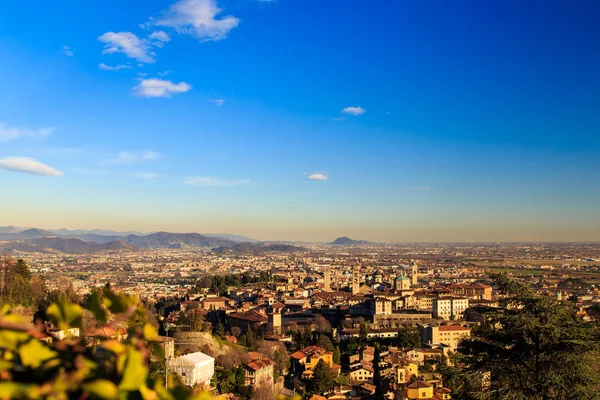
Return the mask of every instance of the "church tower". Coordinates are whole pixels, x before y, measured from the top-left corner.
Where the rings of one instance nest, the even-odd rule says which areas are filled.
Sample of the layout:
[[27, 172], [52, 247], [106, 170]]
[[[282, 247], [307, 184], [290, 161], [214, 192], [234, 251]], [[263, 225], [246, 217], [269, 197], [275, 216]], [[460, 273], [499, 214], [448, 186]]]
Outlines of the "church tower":
[[412, 280], [412, 284], [413, 286], [417, 286], [418, 284], [418, 266], [416, 262], [414, 262], [412, 266], [412, 272], [411, 276]]
[[331, 291], [331, 286], [330, 288], [331, 282], [331, 275], [330, 266], [325, 266], [324, 269], [324, 291], [328, 292]]
[[355, 295], [360, 293], [360, 285], [359, 272], [358, 267], [354, 266], [352, 272], [352, 294]]

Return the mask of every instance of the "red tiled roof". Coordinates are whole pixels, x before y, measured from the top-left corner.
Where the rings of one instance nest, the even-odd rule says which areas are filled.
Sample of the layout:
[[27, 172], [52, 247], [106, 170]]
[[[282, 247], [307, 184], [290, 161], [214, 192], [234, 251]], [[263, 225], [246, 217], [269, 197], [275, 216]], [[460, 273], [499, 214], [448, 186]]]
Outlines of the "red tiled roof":
[[465, 327], [458, 325], [450, 325], [446, 326], [439, 326], [439, 331], [445, 332], [446, 331], [466, 331], [471, 330], [467, 327]]

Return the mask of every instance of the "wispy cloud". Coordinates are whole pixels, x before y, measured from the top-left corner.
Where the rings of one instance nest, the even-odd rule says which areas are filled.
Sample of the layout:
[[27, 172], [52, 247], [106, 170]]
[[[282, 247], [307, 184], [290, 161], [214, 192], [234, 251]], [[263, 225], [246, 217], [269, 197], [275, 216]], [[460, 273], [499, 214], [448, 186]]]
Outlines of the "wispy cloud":
[[8, 157], [0, 160], [0, 168], [11, 171], [44, 176], [62, 176], [63, 173], [32, 158], [18, 157]]
[[155, 18], [151, 18], [144, 26], [148, 28], [153, 26], [168, 27], [173, 29], [180, 34], [188, 34], [201, 41], [213, 41], [225, 39], [228, 33], [239, 25], [239, 19], [233, 16], [216, 17], [223, 11], [217, 5], [216, 0], [179, 0]]
[[105, 49], [103, 50], [103, 54], [123, 53], [128, 57], [143, 63], [154, 63], [155, 53], [151, 51], [150, 42], [145, 39], [141, 39], [136, 35], [131, 32], [107, 32], [97, 38], [99, 41], [105, 44]]
[[328, 180], [328, 175], [321, 173], [311, 173], [313, 174], [309, 174], [306, 179], [309, 180], [325, 181]]
[[68, 46], [64, 46], [61, 48], [61, 52], [65, 55], [70, 57], [74, 56], [73, 50]]
[[185, 184], [188, 185], [202, 187], [228, 187], [249, 185], [251, 180], [230, 180], [213, 177], [199, 176], [201, 177], [189, 177], [185, 178]]
[[145, 180], [153, 180], [158, 179], [164, 177], [164, 174], [152, 173], [138, 173], [134, 174], [134, 176], [140, 179]]
[[29, 137], [42, 138], [47, 136], [53, 132], [54, 128], [29, 129], [16, 127], [10, 127], [4, 123], [0, 123], [0, 142], [4, 142], [14, 140], [23, 137]]
[[129, 65], [122, 65], [110, 66], [103, 63], [100, 63], [98, 67], [102, 70], [109, 71], [118, 71], [122, 69], [130, 69], [133, 68]]
[[154, 31], [156, 32], [152, 32], [148, 37], [150, 41], [151, 39], [153, 45], [157, 47], [162, 48], [166, 42], [170, 42], [171, 38], [166, 32], [162, 31]]
[[175, 83], [171, 81], [153, 78], [149, 79], [141, 79], [139, 84], [132, 89], [138, 96], [147, 97], [169, 97], [173, 94], [184, 93], [192, 89], [192, 86], [185, 82]]
[[166, 71], [162, 72], [158, 72], [157, 75], [161, 77], [167, 76], [168, 75], [172, 73], [172, 71]]
[[218, 106], [223, 106], [225, 102], [225, 100], [223, 99], [212, 99], [208, 101], [211, 102]]
[[125, 151], [121, 152], [114, 158], [108, 160], [105, 164], [133, 164], [145, 162], [154, 161], [162, 157], [160, 154], [152, 150], [144, 150], [140, 151]]
[[365, 113], [367, 111], [364, 108], [356, 106], [350, 106], [343, 109], [342, 109], [341, 113], [356, 116], [361, 115]]
[[429, 191], [429, 188], [427, 187], [414, 187], [410, 188], [406, 188], [405, 191]]

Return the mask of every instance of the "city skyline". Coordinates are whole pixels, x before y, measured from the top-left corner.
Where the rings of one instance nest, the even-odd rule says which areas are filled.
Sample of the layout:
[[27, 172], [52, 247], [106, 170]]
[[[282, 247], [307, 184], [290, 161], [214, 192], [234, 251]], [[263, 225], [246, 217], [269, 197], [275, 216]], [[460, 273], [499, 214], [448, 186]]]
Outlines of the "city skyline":
[[600, 146], [598, 108], [600, 53], [599, 3], [586, 1], [577, 8], [567, 2], [488, 2], [440, 3], [347, 1], [343, 4], [292, 0], [260, 1], [171, 0], [91, 3], [1, 3], [0, 7], [0, 180], [3, 186], [0, 224], [51, 229], [98, 229], [238, 234], [262, 240], [331, 241], [341, 236], [380, 242], [493, 241], [600, 241]]

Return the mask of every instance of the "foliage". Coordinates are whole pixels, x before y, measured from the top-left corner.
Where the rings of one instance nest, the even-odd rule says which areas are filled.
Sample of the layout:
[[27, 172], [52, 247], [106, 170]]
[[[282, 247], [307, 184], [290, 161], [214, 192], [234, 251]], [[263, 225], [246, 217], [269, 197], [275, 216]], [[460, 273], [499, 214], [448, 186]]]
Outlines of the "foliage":
[[417, 329], [407, 327], [399, 332], [397, 340], [398, 346], [405, 348], [421, 348], [421, 342], [419, 333]]
[[312, 392], [317, 393], [323, 394], [328, 392], [334, 388], [335, 382], [334, 378], [334, 374], [329, 366], [321, 359], [314, 368], [313, 372], [314, 374], [312, 382]]
[[[78, 398], [108, 399], [124, 399], [128, 398], [173, 400], [178, 399], [210, 399], [209, 395], [174, 384], [168, 392], [162, 385], [162, 381], [150, 375], [149, 364], [151, 347], [158, 354], [162, 354], [162, 346], [156, 341], [157, 331], [151, 324], [129, 327], [124, 341], [98, 336], [88, 343], [83, 337], [69, 336], [62, 340], [55, 340], [51, 345], [34, 337], [42, 334], [40, 326], [32, 330], [25, 321], [10, 313], [9, 307], [4, 306], [0, 320], [0, 352], [2, 356], [0, 363], [0, 398], [59, 399]], [[144, 309], [137, 298], [121, 294], [110, 293], [99, 301], [93, 300], [86, 304], [87, 309], [93, 313], [102, 332], [112, 328], [105, 324], [110, 312], [117, 321], [125, 321], [137, 313], [143, 313]], [[60, 329], [82, 328], [83, 310], [81, 306], [71, 303], [67, 298], [62, 298], [48, 307], [47, 314], [54, 326]]]
[[[577, 315], [574, 305], [569, 302], [558, 302], [551, 298], [537, 294], [524, 284], [511, 280], [504, 275], [494, 275], [495, 284], [506, 294], [497, 310], [492, 308], [484, 312], [482, 325], [471, 340], [464, 341], [459, 361], [465, 364], [465, 369], [445, 371], [450, 383], [460, 394], [453, 398], [483, 398], [490, 397], [496, 399], [599, 399], [600, 377], [597, 360], [599, 349], [600, 330], [596, 322], [583, 322]], [[490, 378], [487, 384], [486, 372]]]

